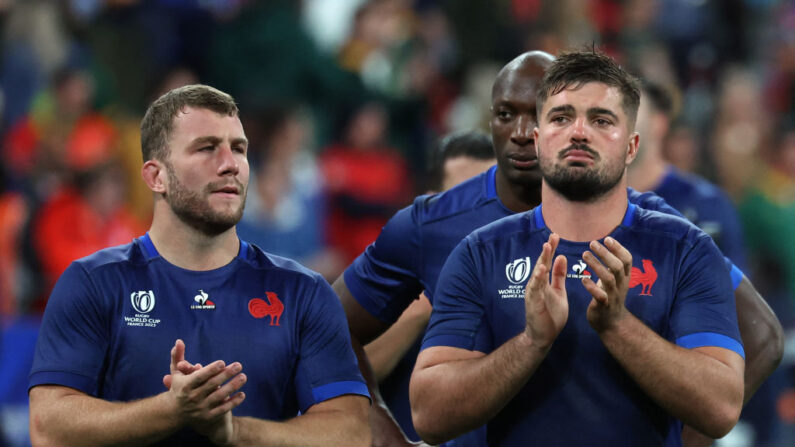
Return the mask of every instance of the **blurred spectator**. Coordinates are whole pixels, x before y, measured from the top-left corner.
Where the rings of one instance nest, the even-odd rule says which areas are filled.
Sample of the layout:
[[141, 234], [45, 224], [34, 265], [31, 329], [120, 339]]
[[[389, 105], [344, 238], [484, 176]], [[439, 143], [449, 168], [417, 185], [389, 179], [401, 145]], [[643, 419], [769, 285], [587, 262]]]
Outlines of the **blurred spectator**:
[[22, 243], [24, 228], [28, 221], [30, 211], [27, 203], [21, 194], [13, 191], [6, 190], [4, 169], [0, 166], [0, 318], [16, 315], [20, 309], [20, 299], [23, 294], [24, 278], [22, 252]]
[[790, 327], [795, 326], [795, 256], [795, 233], [792, 229], [795, 225], [795, 124], [790, 120], [784, 120], [776, 131], [770, 153], [765, 164], [753, 185], [746, 192], [740, 204], [740, 210], [747, 233], [748, 242], [761, 262], [759, 276], [766, 278], [761, 284], [781, 285], [781, 289], [769, 295], [782, 297], [786, 295], [785, 312], [780, 312], [782, 323]]
[[[69, 153], [72, 181], [63, 184], [53, 196], [43, 204], [33, 219], [33, 243], [41, 265], [46, 289], [43, 296], [48, 296], [50, 290], [59, 276], [72, 261], [105, 247], [123, 244], [143, 233], [147, 228], [127, 210], [125, 202], [125, 182], [122, 170], [112, 155], [110, 147], [88, 161], [79, 156], [90, 142], [85, 145], [78, 143], [71, 147]], [[46, 300], [41, 300], [32, 306], [37, 310], [42, 311]]]
[[716, 176], [722, 186], [735, 198], [739, 196], [753, 177], [754, 173], [751, 167], [755, 166], [765, 139], [770, 130], [768, 125], [771, 121], [762, 103], [761, 85], [757, 78], [748, 70], [735, 67], [726, 72], [720, 86], [710, 146], [710, 154], [717, 170]]
[[[243, 239], [256, 245], [270, 253], [295, 259], [329, 279], [336, 278], [341, 272], [344, 265], [340, 256], [327, 245], [325, 232], [328, 219], [323, 177], [311, 148], [313, 130], [307, 117], [300, 108], [287, 106], [272, 109], [256, 118], [264, 137], [260, 145], [251, 147], [249, 154], [252, 164], [250, 183], [244, 216], [237, 228], [238, 235]], [[251, 135], [252, 143], [256, 143], [255, 136]]]
[[642, 95], [637, 117], [636, 130], [640, 135], [640, 147], [637, 158], [629, 165], [627, 177], [629, 186], [641, 191], [653, 191], [714, 239], [716, 244], [725, 256], [743, 271], [747, 270], [746, 253], [741, 224], [733, 204], [727, 196], [719, 187], [696, 175], [678, 170], [663, 158], [663, 145], [672, 120], [678, 111], [677, 103], [671, 90], [647, 80], [642, 87]]
[[405, 159], [395, 150], [387, 146], [385, 141], [388, 123], [388, 118], [383, 107], [377, 103], [367, 103], [357, 107], [348, 121], [342, 128], [344, 133], [341, 141], [325, 149], [321, 156], [322, 170], [327, 183], [327, 191], [330, 199], [331, 213], [328, 231], [330, 244], [341, 252], [346, 266], [377, 237], [382, 227], [399, 208], [407, 204], [413, 192]]

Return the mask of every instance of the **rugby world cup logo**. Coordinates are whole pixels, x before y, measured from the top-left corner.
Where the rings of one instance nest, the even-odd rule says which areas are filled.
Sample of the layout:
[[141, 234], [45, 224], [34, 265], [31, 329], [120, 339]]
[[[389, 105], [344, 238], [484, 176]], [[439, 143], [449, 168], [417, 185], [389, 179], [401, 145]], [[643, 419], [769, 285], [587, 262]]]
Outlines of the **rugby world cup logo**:
[[155, 304], [155, 296], [152, 290], [147, 291], [139, 291], [131, 293], [131, 301], [132, 305], [136, 312], [144, 314], [148, 313], [154, 308]]
[[523, 283], [528, 279], [531, 272], [531, 261], [529, 256], [524, 258], [516, 259], [506, 265], [506, 275], [509, 281], [514, 284], [519, 284]]

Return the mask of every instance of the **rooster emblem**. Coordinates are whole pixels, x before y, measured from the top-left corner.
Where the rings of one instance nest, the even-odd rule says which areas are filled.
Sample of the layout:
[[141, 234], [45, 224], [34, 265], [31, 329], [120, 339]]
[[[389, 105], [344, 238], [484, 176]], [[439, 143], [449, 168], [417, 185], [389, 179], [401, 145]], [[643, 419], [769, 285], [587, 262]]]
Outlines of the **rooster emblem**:
[[284, 310], [284, 306], [275, 292], [266, 292], [266, 295], [268, 302], [260, 298], [254, 298], [249, 301], [248, 306], [250, 314], [255, 318], [263, 318], [266, 316], [270, 316], [270, 326], [280, 326], [280, 318]]
[[629, 288], [632, 288], [641, 285], [642, 287], [640, 295], [651, 296], [651, 288], [656, 281], [658, 275], [656, 270], [653, 265], [652, 261], [647, 259], [642, 260], [643, 269], [632, 267], [629, 283]]

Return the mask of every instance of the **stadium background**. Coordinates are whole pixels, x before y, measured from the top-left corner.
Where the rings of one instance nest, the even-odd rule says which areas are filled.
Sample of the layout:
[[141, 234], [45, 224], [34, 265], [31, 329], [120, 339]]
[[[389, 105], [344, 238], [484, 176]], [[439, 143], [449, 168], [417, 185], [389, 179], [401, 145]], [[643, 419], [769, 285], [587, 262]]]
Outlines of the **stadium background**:
[[[639, 76], [653, 79], [675, 92], [678, 115], [665, 147], [667, 158], [680, 169], [701, 174], [722, 187], [733, 200], [743, 221], [749, 261], [746, 272], [779, 316], [790, 340], [795, 340], [795, 36], [795, 2], [784, 0], [269, 0], [0, 0], [0, 313], [2, 320], [0, 375], [0, 444], [28, 445], [26, 382], [39, 318], [51, 286], [69, 262], [105, 246], [125, 243], [148, 228], [152, 198], [140, 179], [139, 122], [146, 105], [164, 91], [184, 83], [203, 82], [229, 92], [237, 99], [251, 147], [252, 180], [241, 235], [271, 251], [294, 257], [332, 279], [370, 242], [390, 215], [433, 184], [428, 172], [436, 139], [452, 130], [488, 129], [491, 84], [499, 68], [522, 51], [540, 49], [555, 54], [568, 47], [599, 46]], [[721, 445], [795, 446], [795, 347], [790, 342], [782, 364], [746, 409], [742, 423]]]

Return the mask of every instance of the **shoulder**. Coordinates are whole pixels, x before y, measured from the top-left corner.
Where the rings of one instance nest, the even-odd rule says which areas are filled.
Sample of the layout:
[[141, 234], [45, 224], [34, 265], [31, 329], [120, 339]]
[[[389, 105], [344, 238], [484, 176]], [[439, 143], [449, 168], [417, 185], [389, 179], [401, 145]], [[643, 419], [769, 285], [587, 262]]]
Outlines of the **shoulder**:
[[269, 271], [299, 281], [312, 283], [325, 282], [322, 275], [302, 265], [296, 261], [291, 259], [266, 252], [256, 245], [247, 242], [248, 252], [243, 261], [253, 269], [263, 271]]
[[711, 240], [709, 236], [692, 223], [683, 217], [645, 208], [637, 207], [635, 217], [631, 225], [631, 229], [636, 232], [642, 232], [659, 237], [680, 240], [685, 243], [693, 245], [704, 239]]
[[687, 173], [673, 169], [667, 180], [676, 186], [681, 193], [686, 194], [694, 199], [705, 202], [712, 202], [716, 200], [723, 202], [728, 202], [729, 200], [725, 192], [719, 187], [701, 176], [691, 173]]
[[111, 266], [139, 265], [147, 262], [146, 258], [137, 243], [134, 241], [127, 244], [106, 248], [98, 251], [88, 256], [76, 260], [72, 263], [89, 273]]
[[536, 231], [543, 231], [534, 224], [534, 215], [537, 208], [526, 212], [514, 214], [497, 220], [477, 229], [470, 234], [466, 239], [470, 244], [482, 244], [491, 243], [498, 240], [512, 239], [518, 235], [526, 235]]
[[420, 196], [416, 198], [412, 206], [419, 222], [433, 222], [450, 218], [475, 210], [497, 199], [490, 197], [488, 185], [493, 168], [486, 172], [476, 176], [446, 191], [440, 193]]

